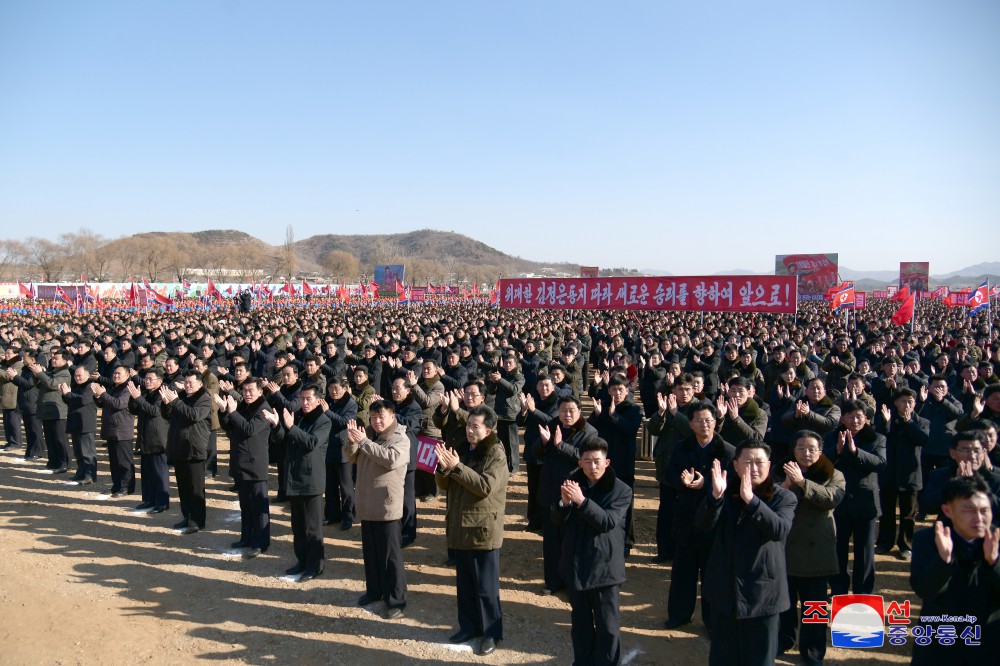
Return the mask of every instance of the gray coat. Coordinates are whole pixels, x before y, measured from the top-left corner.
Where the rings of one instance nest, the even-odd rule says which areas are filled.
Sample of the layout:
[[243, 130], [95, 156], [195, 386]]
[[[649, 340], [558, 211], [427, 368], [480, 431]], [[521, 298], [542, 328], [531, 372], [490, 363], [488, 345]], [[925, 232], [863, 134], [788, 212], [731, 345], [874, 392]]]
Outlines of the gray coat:
[[[836, 530], [833, 512], [844, 498], [846, 482], [842, 473], [834, 467], [829, 459], [822, 455], [804, 474], [804, 487], [793, 484], [789, 490], [795, 495], [798, 501], [792, 526], [787, 538], [785, 551], [788, 576], [803, 577], [829, 576], [839, 573], [838, 560], [836, 552]], [[777, 466], [773, 470], [776, 481], [781, 482], [785, 477], [783, 470]]]

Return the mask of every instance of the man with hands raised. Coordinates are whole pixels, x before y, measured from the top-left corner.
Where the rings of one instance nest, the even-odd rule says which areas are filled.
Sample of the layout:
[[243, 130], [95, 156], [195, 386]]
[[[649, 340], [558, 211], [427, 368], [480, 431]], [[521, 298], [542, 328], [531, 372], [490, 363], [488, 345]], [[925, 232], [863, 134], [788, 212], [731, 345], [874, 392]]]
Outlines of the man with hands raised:
[[746, 440], [737, 445], [733, 466], [738, 479], [731, 484], [720, 460], [712, 460], [711, 492], [704, 497], [695, 517], [697, 530], [715, 532], [704, 584], [704, 595], [711, 607], [711, 642], [709, 660], [711, 666], [758, 664], [773, 664], [777, 652], [779, 615], [789, 607], [785, 560], [785, 541], [792, 527], [797, 499], [793, 493], [775, 484], [770, 477], [770, 447], [762, 442]]
[[[920, 530], [914, 535], [910, 577], [911, 587], [922, 600], [921, 614], [925, 616], [941, 616], [976, 617], [972, 622], [948, 622], [954, 625], [957, 639], [950, 646], [943, 641], [932, 641], [927, 645], [914, 645], [912, 664], [919, 666], [945, 663], [995, 665], [1000, 641], [1000, 529], [992, 526], [993, 515], [989, 488], [983, 479], [977, 476], [960, 476], [948, 481], [942, 492], [940, 508], [944, 519], [936, 522], [934, 527]], [[981, 644], [969, 645], [965, 639], [967, 632], [981, 631]]]

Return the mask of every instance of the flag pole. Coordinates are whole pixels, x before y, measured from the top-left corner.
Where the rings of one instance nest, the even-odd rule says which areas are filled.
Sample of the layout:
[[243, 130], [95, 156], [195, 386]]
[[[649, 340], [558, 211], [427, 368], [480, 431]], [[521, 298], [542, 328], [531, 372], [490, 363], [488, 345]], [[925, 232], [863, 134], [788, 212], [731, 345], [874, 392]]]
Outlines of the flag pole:
[[916, 317], [916, 307], [918, 300], [918, 292], [914, 291], [913, 295], [914, 301], [914, 306], [913, 315], [911, 319], [911, 336], [915, 335], [914, 334]]

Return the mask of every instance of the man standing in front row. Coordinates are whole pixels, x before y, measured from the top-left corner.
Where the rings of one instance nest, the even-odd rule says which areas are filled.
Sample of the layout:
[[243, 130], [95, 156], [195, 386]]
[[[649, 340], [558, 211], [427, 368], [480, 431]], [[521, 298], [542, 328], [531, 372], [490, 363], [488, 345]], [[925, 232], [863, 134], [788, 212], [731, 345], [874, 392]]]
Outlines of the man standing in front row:
[[627, 484], [617, 478], [608, 455], [608, 445], [601, 439], [592, 439], [580, 447], [579, 469], [561, 485], [561, 499], [553, 510], [553, 520], [566, 526], [562, 546], [560, 574], [568, 589], [572, 612], [572, 639], [575, 664], [619, 664], [621, 659], [620, 638], [619, 588], [625, 580], [625, 532], [627, 512], [631, 504], [633, 493]]
[[343, 445], [344, 459], [356, 466], [355, 507], [361, 523], [363, 560], [365, 572], [366, 592], [357, 602], [360, 607], [383, 599], [387, 608], [385, 619], [395, 619], [401, 616], [406, 604], [406, 586], [401, 544], [401, 525], [406, 468], [410, 457], [410, 444], [405, 427], [396, 421], [394, 404], [386, 399], [371, 403], [369, 419], [375, 440], [369, 439], [363, 427], [359, 427], [355, 420], [347, 424], [347, 442]]
[[496, 650], [496, 642], [503, 639], [502, 616], [499, 591], [500, 549], [502, 543], [508, 473], [507, 460], [503, 445], [496, 436], [497, 418], [495, 411], [481, 405], [469, 410], [466, 428], [466, 439], [457, 450], [437, 445], [438, 465], [435, 476], [437, 485], [447, 493], [446, 531], [448, 547], [455, 552], [459, 631], [448, 639], [455, 644], [482, 636], [478, 654], [487, 656]]

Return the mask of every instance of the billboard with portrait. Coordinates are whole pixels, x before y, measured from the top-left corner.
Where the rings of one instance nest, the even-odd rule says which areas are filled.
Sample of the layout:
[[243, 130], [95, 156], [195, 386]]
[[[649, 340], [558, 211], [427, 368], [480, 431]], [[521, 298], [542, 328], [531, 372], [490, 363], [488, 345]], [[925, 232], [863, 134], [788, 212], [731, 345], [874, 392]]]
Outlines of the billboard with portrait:
[[921, 292], [928, 291], [929, 287], [929, 262], [900, 262], [899, 287], [908, 286], [911, 292]]
[[374, 277], [374, 281], [382, 289], [386, 289], [390, 290], [394, 289], [397, 282], [401, 284], [405, 283], [405, 265], [375, 265]]
[[829, 288], [838, 284], [838, 253], [821, 253], [812, 254], [777, 255], [775, 263], [775, 276], [794, 276], [798, 278], [798, 294], [800, 300], [823, 300], [824, 296]]

